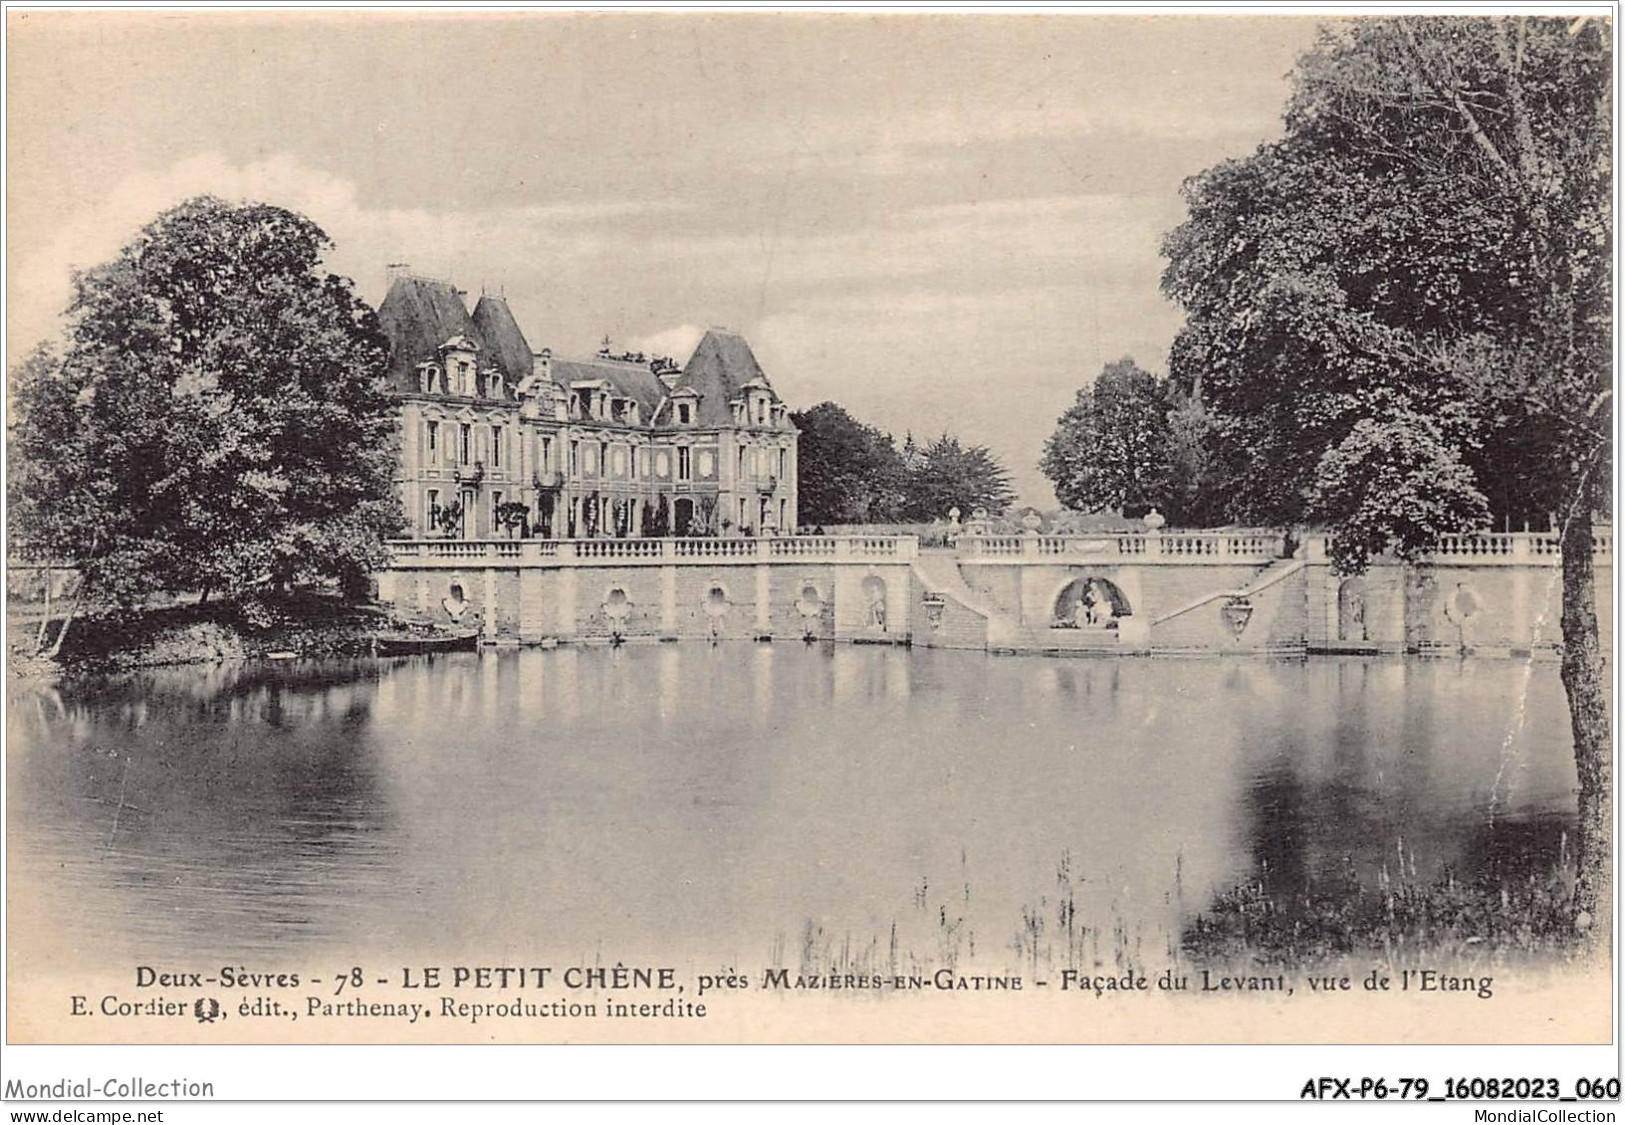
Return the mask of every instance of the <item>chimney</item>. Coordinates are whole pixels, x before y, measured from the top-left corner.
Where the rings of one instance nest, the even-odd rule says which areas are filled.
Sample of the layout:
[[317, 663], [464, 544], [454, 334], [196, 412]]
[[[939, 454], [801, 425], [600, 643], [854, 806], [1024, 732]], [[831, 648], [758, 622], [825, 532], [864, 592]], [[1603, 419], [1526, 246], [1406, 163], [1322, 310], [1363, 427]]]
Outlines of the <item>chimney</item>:
[[386, 288], [392, 287], [396, 280], [407, 275], [410, 268], [409, 263], [400, 262], [386, 264]]
[[551, 381], [551, 359], [552, 353], [550, 348], [544, 347], [539, 353], [535, 353], [535, 372], [542, 379]]

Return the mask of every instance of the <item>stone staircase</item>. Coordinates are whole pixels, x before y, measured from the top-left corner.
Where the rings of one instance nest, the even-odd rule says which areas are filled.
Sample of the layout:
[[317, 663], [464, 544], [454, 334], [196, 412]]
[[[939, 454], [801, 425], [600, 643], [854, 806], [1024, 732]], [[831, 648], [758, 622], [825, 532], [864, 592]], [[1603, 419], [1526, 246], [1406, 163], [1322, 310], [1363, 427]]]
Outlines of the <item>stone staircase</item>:
[[1256, 566], [1246, 580], [1235, 586], [1214, 590], [1155, 617], [1123, 617], [1116, 629], [1054, 628], [1047, 623], [1027, 623], [986, 593], [971, 586], [960, 569], [957, 555], [951, 551], [923, 550], [911, 564], [916, 579], [926, 593], [944, 597], [984, 618], [987, 623], [987, 646], [991, 651], [1111, 655], [1150, 652], [1151, 628], [1220, 601], [1254, 596], [1304, 568], [1303, 559], [1270, 559]]
[[985, 618], [988, 624], [988, 647], [1009, 648], [1019, 646], [1025, 629], [1016, 618], [997, 606], [990, 599], [971, 588], [959, 569], [957, 556], [953, 551], [922, 550], [912, 564], [913, 572], [927, 593], [943, 596]]
[[1198, 609], [1221, 598], [1249, 598], [1303, 569], [1305, 565], [1303, 559], [1296, 558], [1274, 559], [1255, 570], [1247, 582], [1235, 589], [1215, 591], [1153, 619], [1152, 624], [1157, 625]]
[[1052, 652], [1116, 654], [1124, 651], [1117, 630], [1093, 629], [1054, 629], [1044, 625], [1024, 624], [1014, 615], [968, 584], [959, 568], [956, 554], [944, 551], [922, 551], [913, 564], [913, 570], [925, 591], [948, 598], [985, 618], [988, 624], [988, 648], [993, 651]]

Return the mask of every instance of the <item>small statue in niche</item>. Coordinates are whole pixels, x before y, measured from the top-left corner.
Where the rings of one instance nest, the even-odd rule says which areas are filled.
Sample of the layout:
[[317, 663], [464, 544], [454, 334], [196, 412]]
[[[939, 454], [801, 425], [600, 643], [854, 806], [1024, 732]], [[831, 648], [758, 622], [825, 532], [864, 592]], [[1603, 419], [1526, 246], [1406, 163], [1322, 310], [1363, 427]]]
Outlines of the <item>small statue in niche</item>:
[[720, 585], [710, 587], [704, 602], [704, 608], [708, 618], [708, 630], [711, 641], [715, 642], [722, 637], [724, 620], [729, 610], [729, 603], [727, 593]]
[[601, 608], [610, 626], [612, 644], [618, 645], [624, 641], [626, 622], [632, 609], [632, 603], [624, 590], [618, 587], [609, 591]]
[[458, 584], [453, 584], [446, 597], [442, 599], [441, 605], [452, 621], [460, 621], [467, 611], [470, 603], [466, 600], [462, 586]]
[[866, 602], [865, 615], [865, 625], [869, 628], [882, 632], [886, 631], [886, 585], [878, 578], [872, 576], [864, 581], [863, 589]]

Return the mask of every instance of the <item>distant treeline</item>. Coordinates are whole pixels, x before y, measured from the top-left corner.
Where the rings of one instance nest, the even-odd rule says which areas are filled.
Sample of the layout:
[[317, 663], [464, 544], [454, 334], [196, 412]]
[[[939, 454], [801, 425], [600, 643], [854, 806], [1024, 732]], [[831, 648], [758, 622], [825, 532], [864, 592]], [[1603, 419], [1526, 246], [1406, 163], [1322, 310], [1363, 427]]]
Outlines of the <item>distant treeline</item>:
[[909, 434], [899, 446], [890, 434], [856, 420], [841, 406], [827, 401], [791, 416], [801, 432], [798, 447], [799, 523], [809, 526], [841, 524], [922, 523], [945, 519], [955, 507], [966, 517], [979, 508], [995, 515], [1007, 511], [1016, 498], [1006, 467], [983, 445], [966, 445], [956, 436], [945, 433], [922, 446]]

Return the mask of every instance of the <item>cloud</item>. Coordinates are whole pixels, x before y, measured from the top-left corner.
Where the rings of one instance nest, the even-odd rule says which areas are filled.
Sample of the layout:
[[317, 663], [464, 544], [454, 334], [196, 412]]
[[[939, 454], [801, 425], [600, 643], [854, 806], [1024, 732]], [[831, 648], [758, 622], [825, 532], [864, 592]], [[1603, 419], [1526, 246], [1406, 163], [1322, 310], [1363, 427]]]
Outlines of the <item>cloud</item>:
[[43, 244], [21, 255], [13, 267], [8, 296], [8, 328], [14, 354], [54, 332], [71, 295], [71, 273], [110, 259], [161, 211], [195, 195], [207, 193], [230, 199], [253, 198], [276, 202], [310, 214], [355, 211], [353, 187], [339, 179], [279, 158], [240, 169], [217, 155], [203, 154], [186, 159], [159, 173], [135, 173], [111, 185], [98, 207], [60, 218]]
[[509, 263], [531, 261], [578, 265], [631, 238], [619, 228], [629, 219], [680, 212], [688, 206], [678, 200], [636, 199], [512, 206], [453, 212], [367, 206], [359, 197], [355, 183], [282, 154], [239, 166], [216, 152], [191, 155], [160, 171], [133, 173], [113, 183], [96, 206], [58, 219], [47, 238], [38, 239], [15, 259], [9, 287], [8, 332], [12, 360], [60, 329], [60, 316], [70, 300], [72, 272], [109, 260], [159, 213], [189, 198], [208, 193], [232, 201], [248, 200], [272, 203], [308, 215], [336, 244], [327, 266], [355, 279], [362, 295], [375, 303], [383, 297], [384, 264], [404, 259], [423, 272], [452, 276], [465, 283], [502, 280], [501, 270]]
[[14, 359], [48, 331], [69, 297], [69, 267], [106, 261], [157, 213], [197, 193], [266, 201], [308, 214], [336, 241], [328, 267], [356, 279], [361, 296], [376, 303], [383, 296], [385, 263], [407, 261], [420, 273], [451, 277], [467, 288], [503, 283], [531, 343], [567, 353], [591, 349], [607, 329], [621, 348], [687, 360], [708, 322], [723, 321], [746, 333], [780, 393], [799, 407], [830, 397], [886, 429], [927, 433], [948, 429], [992, 446], [1013, 470], [1026, 498], [1043, 498], [1046, 486], [1035, 470], [1039, 447], [1059, 412], [1105, 360], [1129, 351], [1146, 367], [1159, 368], [1179, 317], [1157, 292], [1157, 239], [1179, 217], [1177, 200], [1122, 194], [1054, 194], [851, 209], [849, 224], [777, 228], [765, 220], [741, 232], [724, 201], [627, 198], [541, 204], [527, 201], [450, 211], [371, 205], [353, 181], [285, 155], [243, 164], [207, 152], [112, 183], [95, 207], [70, 217], [14, 259], [9, 316]]
[[674, 327], [628, 339], [623, 346], [625, 350], [644, 353], [653, 356], [667, 356], [685, 365], [707, 329], [698, 324], [684, 324]]

